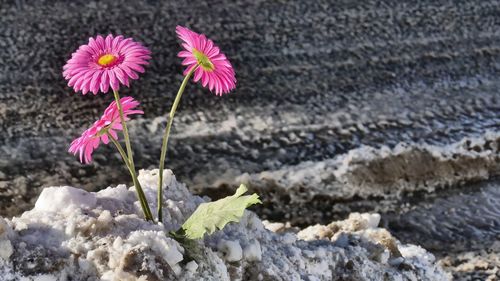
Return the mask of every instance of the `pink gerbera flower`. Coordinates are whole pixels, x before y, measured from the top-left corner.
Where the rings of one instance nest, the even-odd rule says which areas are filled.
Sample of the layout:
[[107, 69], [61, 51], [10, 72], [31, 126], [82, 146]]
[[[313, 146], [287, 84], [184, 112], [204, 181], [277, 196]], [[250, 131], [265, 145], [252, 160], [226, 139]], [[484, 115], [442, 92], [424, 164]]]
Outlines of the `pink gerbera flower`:
[[207, 39], [205, 35], [196, 33], [182, 26], [177, 26], [176, 31], [179, 38], [184, 42], [182, 45], [186, 50], [179, 52], [178, 56], [184, 59], [182, 64], [188, 66], [183, 74], [186, 75], [195, 68], [194, 77], [194, 82], [201, 80], [203, 86], [208, 87], [211, 91], [215, 90], [216, 95], [221, 95], [230, 91], [235, 88], [236, 84], [235, 72], [231, 64], [224, 54], [221, 53], [218, 47], [214, 44], [212, 40]]
[[122, 36], [115, 37], [111, 34], [104, 38], [100, 35], [95, 38], [89, 38], [89, 44], [80, 46], [78, 50], [72, 54], [72, 56], [63, 67], [63, 75], [65, 79], [69, 81], [68, 86], [72, 87], [76, 92], [81, 91], [84, 95], [90, 92], [97, 94], [100, 88], [102, 93], [107, 93], [110, 86], [114, 90], [118, 90], [120, 83], [128, 87], [129, 85], [129, 78], [134, 79], [138, 79], [138, 72], [143, 73], [145, 70], [142, 65], [147, 65], [151, 52], [145, 47], [129, 38], [125, 38]]
[[[120, 121], [119, 108], [114, 100], [108, 107], [100, 119], [93, 124], [90, 128], [83, 132], [81, 136], [73, 141], [68, 151], [74, 154], [79, 153], [80, 158], [80, 162], [87, 164], [92, 161], [92, 152], [99, 146], [101, 141], [105, 144], [109, 144], [109, 138], [107, 134], [108, 133], [116, 140], [118, 139], [117, 130], [123, 130], [122, 125]], [[124, 97], [119, 100], [124, 113], [125, 120], [129, 120], [128, 116], [134, 114], [143, 114], [143, 111], [133, 109], [139, 105], [139, 102], [130, 97]]]

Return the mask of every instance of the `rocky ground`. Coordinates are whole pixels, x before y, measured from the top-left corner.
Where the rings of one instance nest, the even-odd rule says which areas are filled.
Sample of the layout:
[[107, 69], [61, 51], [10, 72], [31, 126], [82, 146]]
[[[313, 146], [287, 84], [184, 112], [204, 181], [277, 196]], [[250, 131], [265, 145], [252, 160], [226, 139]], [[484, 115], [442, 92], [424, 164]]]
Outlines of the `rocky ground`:
[[[219, 98], [195, 85], [190, 85], [177, 114], [167, 165], [194, 190], [216, 197], [225, 194], [237, 180], [248, 179], [270, 204], [256, 211], [263, 217], [278, 222], [293, 222], [301, 227], [343, 218], [352, 211], [380, 212], [384, 224], [406, 243], [443, 245], [434, 252], [444, 258], [457, 277], [491, 276], [498, 266], [496, 248], [490, 247], [500, 231], [498, 181], [491, 177], [498, 174], [498, 140], [493, 137], [500, 128], [499, 59], [499, 1], [233, 1], [226, 3], [222, 1], [46, 1], [0, 0], [0, 172], [0, 214], [11, 217], [31, 208], [43, 186], [69, 184], [90, 190], [129, 180], [117, 154], [111, 148], [99, 149], [92, 165], [82, 166], [66, 151], [70, 141], [96, 119], [111, 100], [111, 96], [82, 96], [71, 94], [61, 76], [61, 68], [71, 53], [90, 36], [112, 32], [132, 36], [152, 49], [153, 60], [145, 75], [122, 93], [132, 95], [141, 101], [146, 114], [132, 124], [138, 167], [150, 168], [156, 167], [165, 114], [181, 80], [178, 42], [174, 36], [175, 24], [183, 24], [207, 34], [219, 44], [234, 64], [239, 84], [234, 94]], [[444, 199], [449, 210], [463, 210], [455, 221], [445, 220], [439, 207]], [[312, 202], [304, 201], [312, 184], [318, 182], [325, 188]], [[483, 239], [476, 247], [459, 247], [454, 241], [457, 233], [464, 240]], [[280, 198], [265, 186], [275, 186], [294, 192]], [[283, 182], [261, 181], [284, 174]], [[488, 257], [488, 266], [481, 265], [481, 260], [467, 257]], [[403, 170], [394, 171], [403, 161], [410, 161]], [[315, 175], [315, 170], [326, 178], [298, 178]], [[353, 168], [353, 175], [341, 168]], [[450, 193], [459, 196], [449, 202]], [[300, 200], [293, 201], [291, 196], [299, 195]], [[364, 192], [358, 196], [350, 189]], [[285, 213], [281, 206], [291, 206]], [[366, 175], [368, 182], [358, 181]], [[431, 225], [423, 223], [429, 216]], [[365, 170], [359, 163], [370, 165]]]

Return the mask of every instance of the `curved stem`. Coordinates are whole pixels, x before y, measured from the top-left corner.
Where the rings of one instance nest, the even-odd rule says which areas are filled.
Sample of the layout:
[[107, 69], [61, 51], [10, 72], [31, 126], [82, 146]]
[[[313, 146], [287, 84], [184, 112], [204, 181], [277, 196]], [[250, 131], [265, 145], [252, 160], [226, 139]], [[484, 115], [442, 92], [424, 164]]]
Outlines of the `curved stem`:
[[112, 135], [108, 132], [106, 132], [106, 133], [108, 137], [113, 143], [119, 152], [128, 169], [130, 170], [130, 163], [128, 158], [125, 152], [122, 147], [116, 139], [114, 139]]
[[[136, 190], [142, 190], [138, 181], [135, 174], [134, 170], [131, 169], [130, 163], [128, 158], [125, 152], [122, 147], [117, 140], [115, 140], [111, 134], [107, 133], [108, 136], [113, 143], [116, 147], [119, 152], [129, 171], [133, 180]], [[143, 210], [145, 216], [148, 221], [146, 210], [149, 209], [148, 204], [143, 193], [141, 197], [140, 192], [137, 192], [137, 196]], [[152, 216], [149, 220], [153, 220]]]
[[131, 166], [135, 171], [135, 167], [133, 157], [133, 152], [132, 152], [128, 130], [124, 116], [123, 109], [120, 101], [120, 97], [118, 91], [114, 90], [113, 89], [114, 96], [117, 106], [119, 110], [120, 119], [123, 129], [124, 138], [127, 151], [127, 155]]
[[163, 182], [163, 175], [164, 165], [167, 149], [170, 132], [174, 117], [181, 98], [187, 84], [192, 75], [198, 66], [196, 66], [187, 74], [182, 82], [170, 111], [167, 123], [167, 126], [163, 135], [161, 153], [159, 167], [159, 180], [157, 196], [157, 211], [158, 221], [162, 223], [162, 206]]
[[[123, 160], [127, 163], [127, 168], [128, 168], [132, 178], [137, 194], [137, 196], [141, 204], [144, 214], [146, 220], [154, 221], [153, 216], [142, 188], [137, 178], [135, 167], [133, 159], [133, 155], [130, 143], [130, 139], [128, 133], [128, 131], [118, 91], [113, 91], [116, 103], [119, 110], [120, 120], [123, 128], [123, 132], [127, 151], [127, 160], [129, 161]], [[111, 135], [110, 138], [120, 152], [121, 147], [122, 159], [125, 155], [123, 149], [115, 139]]]

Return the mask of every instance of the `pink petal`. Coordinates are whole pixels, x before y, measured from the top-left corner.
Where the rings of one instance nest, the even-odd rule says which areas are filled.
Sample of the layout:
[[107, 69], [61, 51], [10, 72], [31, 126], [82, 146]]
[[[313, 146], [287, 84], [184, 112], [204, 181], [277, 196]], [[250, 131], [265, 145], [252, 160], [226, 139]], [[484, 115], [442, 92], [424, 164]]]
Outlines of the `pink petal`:
[[190, 66], [186, 69], [185, 70], [183, 73], [184, 77], [185, 76], [195, 67], [196, 67], [196, 65], [192, 65]]
[[203, 70], [200, 66], [199, 68], [197, 68], [194, 74], [194, 81], [197, 82], [200, 80], [204, 71]]
[[187, 57], [189, 58], [185, 58], [182, 62], [181, 64], [184, 65], [188, 65], [197, 64], [197, 62], [196, 58], [192, 57]]
[[105, 42], [105, 49], [109, 51], [111, 51], [113, 39], [113, 36], [110, 34], [106, 37]]
[[123, 64], [120, 66], [123, 71], [131, 78], [134, 79], [138, 79], [139, 76], [132, 70], [126, 65]]
[[100, 50], [105, 50], [105, 43], [104, 38], [100, 35], [99, 34], [96, 38], [96, 42], [99, 47]]
[[118, 67], [113, 69], [118, 80], [124, 85], [128, 87], [129, 84], [127, 75], [123, 72], [121, 68]]
[[[145, 70], [143, 66], [148, 65], [151, 58], [151, 52], [145, 47], [139, 43], [134, 41], [130, 38], [123, 38], [123, 36], [114, 36], [110, 34], [104, 38], [100, 35], [93, 38], [89, 38], [88, 44], [80, 46], [71, 56], [71, 57], [63, 67], [63, 76], [68, 82], [68, 86], [72, 87], [76, 92], [81, 91], [83, 95], [90, 91], [96, 94], [99, 90], [105, 94], [109, 89], [118, 90], [121, 83], [122, 84], [129, 87], [129, 79], [139, 79], [137, 72], [143, 73]], [[115, 63], [108, 65], [99, 65], [97, 59], [104, 54], [112, 54], [121, 58]]]
[[228, 92], [233, 89], [234, 89], [236, 81], [234, 70], [231, 64], [224, 54], [220, 53], [220, 49], [214, 44], [212, 40], [208, 39], [205, 35], [196, 33], [184, 27], [176, 26], [176, 32], [179, 39], [183, 41], [181, 44], [185, 50], [178, 53], [178, 57], [184, 58], [181, 64], [187, 66], [183, 73], [185, 76], [196, 66], [197, 62], [192, 53], [192, 49], [194, 48], [203, 53], [210, 59], [214, 66], [213, 70], [209, 72], [196, 70], [193, 81], [197, 82], [201, 80], [203, 87], [208, 87], [210, 91], [214, 91], [218, 96]]
[[181, 51], [178, 53], [178, 57], [185, 58], [189, 57], [193, 57], [193, 54], [191, 52], [185, 51]]
[[109, 82], [108, 71], [104, 71], [102, 74], [100, 86], [101, 92], [106, 93], [108, 92], [109, 88]]
[[111, 88], [115, 91], [117, 91], [119, 88], [119, 82], [115, 75], [115, 74], [114, 70], [109, 70], [108, 72]]
[[100, 80], [102, 73], [101, 71], [96, 71], [94, 74], [90, 83], [90, 90], [95, 94], [97, 94], [98, 90], [99, 90]]
[[117, 47], [119, 43], [123, 40], [123, 36], [119, 35], [120, 36], [116, 36], [113, 40], [111, 47], [111, 51], [113, 52], [117, 51]]
[[109, 139], [107, 134], [105, 134], [101, 136], [101, 140], [104, 144], [108, 144], [109, 143]]
[[127, 66], [133, 70], [138, 72], [140, 73], [144, 73], [145, 71], [145, 69], [141, 66], [135, 63], [127, 63]]

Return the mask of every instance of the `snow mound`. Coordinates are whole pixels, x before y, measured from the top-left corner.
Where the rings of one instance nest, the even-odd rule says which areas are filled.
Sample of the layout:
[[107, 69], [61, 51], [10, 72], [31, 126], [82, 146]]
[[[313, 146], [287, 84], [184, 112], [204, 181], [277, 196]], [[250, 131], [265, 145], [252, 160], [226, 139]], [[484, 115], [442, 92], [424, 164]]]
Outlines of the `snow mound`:
[[[293, 203], [312, 202], [316, 197], [338, 200], [346, 200], [354, 198], [398, 198], [401, 194], [419, 191], [433, 192], [439, 188], [444, 188], [466, 182], [483, 180], [500, 174], [500, 132], [488, 132], [478, 138], [465, 138], [458, 142], [443, 146], [401, 143], [392, 149], [386, 146], [379, 148], [364, 146], [334, 158], [316, 162], [303, 162], [297, 165], [284, 167], [280, 169], [251, 174], [243, 174], [233, 179], [221, 180], [204, 190], [196, 189], [210, 195], [210, 189], [217, 189], [235, 185], [244, 182], [252, 189], [262, 195], [263, 200], [282, 205]], [[281, 202], [283, 198], [282, 194], [286, 194], [286, 203]]]
[[[440, 280], [449, 280], [449, 276], [436, 264], [433, 256], [418, 246], [400, 244], [387, 230], [377, 227], [381, 216], [375, 214], [353, 214], [346, 220], [329, 224], [312, 226], [297, 233], [275, 233], [267, 230], [262, 222], [254, 213], [247, 211], [240, 223], [230, 224], [223, 230], [200, 241], [176, 241], [168, 236], [169, 231], [176, 230], [203, 200], [189, 192], [184, 185], [176, 181], [171, 171], [165, 171], [165, 193], [164, 224], [153, 224], [143, 220], [133, 187], [127, 189], [123, 184], [92, 193], [70, 187], [50, 187], [43, 191], [34, 209], [10, 220], [0, 218], [0, 280], [203, 280]], [[157, 179], [157, 170], [140, 172], [139, 179], [150, 202], [154, 202]]]
[[232, 189], [242, 183], [246, 184], [249, 190], [259, 194], [263, 205], [256, 208], [261, 217], [273, 221], [284, 219], [295, 225], [307, 225], [319, 222], [326, 223], [333, 219], [339, 219], [355, 211], [365, 211], [386, 213], [407, 198], [414, 198], [422, 194], [434, 194], [438, 191], [444, 191], [468, 183], [485, 180], [500, 175], [500, 132], [491, 131], [474, 138], [465, 138], [457, 142], [444, 145], [437, 145], [406, 143], [400, 143], [393, 148], [362, 146], [347, 153], [320, 161], [307, 161], [273, 170], [268, 170], [255, 173], [229, 173], [215, 180], [190, 186], [193, 192], [215, 198], [232, 194]]

